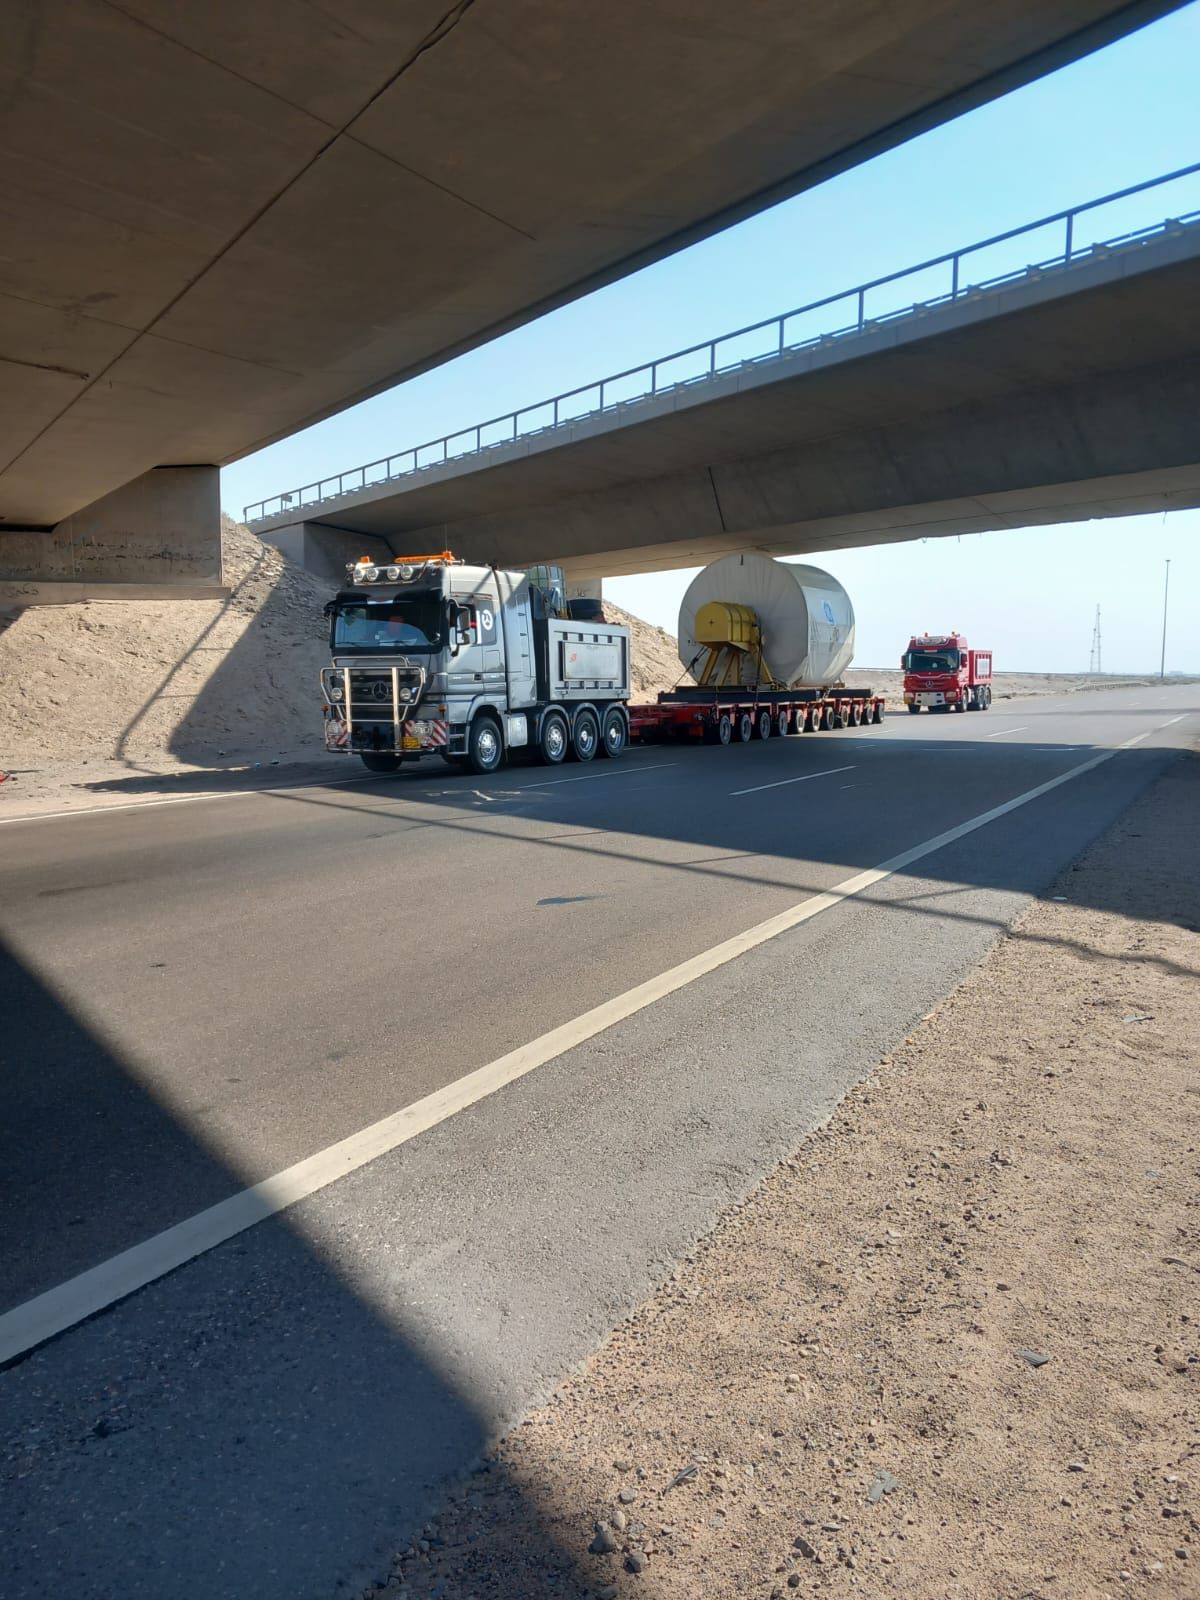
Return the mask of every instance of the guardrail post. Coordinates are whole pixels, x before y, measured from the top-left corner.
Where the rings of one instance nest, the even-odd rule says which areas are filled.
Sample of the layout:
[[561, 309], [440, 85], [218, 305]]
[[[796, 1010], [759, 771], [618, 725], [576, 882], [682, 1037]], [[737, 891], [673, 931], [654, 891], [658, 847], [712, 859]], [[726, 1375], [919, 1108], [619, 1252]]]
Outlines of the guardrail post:
[[599, 408], [601, 412], [605, 409], [605, 382], [601, 381], [599, 388]]
[[959, 266], [960, 260], [959, 256], [955, 254], [952, 261], [951, 299], [957, 298], [959, 287]]
[[1064, 263], [1069, 265], [1073, 250], [1073, 213], [1068, 213], [1066, 220], [1065, 245], [1064, 252]]
[[865, 289], [859, 288], [857, 299], [858, 305], [858, 329], [862, 331], [865, 321]]
[[651, 395], [653, 396], [657, 391], [657, 363], [651, 363]]
[[784, 318], [780, 317], [778, 324], [778, 332], [777, 353], [782, 355], [784, 348]]

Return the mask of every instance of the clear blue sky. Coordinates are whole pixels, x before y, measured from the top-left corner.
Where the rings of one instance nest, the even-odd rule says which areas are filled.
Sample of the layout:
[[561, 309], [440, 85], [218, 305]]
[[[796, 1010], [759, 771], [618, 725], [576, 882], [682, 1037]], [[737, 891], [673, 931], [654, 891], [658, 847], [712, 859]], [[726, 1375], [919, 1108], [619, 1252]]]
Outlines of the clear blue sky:
[[[453, 430], [966, 243], [1200, 159], [1200, 2], [1070, 67], [961, 118], [826, 184], [234, 465], [222, 474], [222, 502], [235, 517], [250, 502]], [[1172, 560], [1168, 669], [1200, 671], [1200, 511], [831, 553], [820, 560], [852, 593], [859, 619], [857, 661], [866, 667], [891, 664], [912, 629], [957, 627], [997, 651], [997, 666], [1032, 670], [1085, 670], [1096, 604], [1102, 607], [1105, 670], [1134, 671], [1158, 666], [1164, 559]], [[604, 589], [618, 604], [672, 630], [690, 571], [610, 580]], [[1200, 207], [1200, 182], [1191, 181], [1105, 217], [1104, 234]]]

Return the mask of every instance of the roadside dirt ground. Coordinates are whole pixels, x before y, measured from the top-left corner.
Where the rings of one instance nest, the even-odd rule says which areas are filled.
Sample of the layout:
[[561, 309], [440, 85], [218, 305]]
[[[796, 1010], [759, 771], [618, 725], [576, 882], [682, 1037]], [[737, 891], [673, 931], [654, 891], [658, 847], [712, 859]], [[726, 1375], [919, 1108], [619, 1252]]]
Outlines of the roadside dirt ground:
[[846, 1098], [833, 1118], [724, 1220], [679, 1270], [449, 1501], [421, 1542], [399, 1556], [385, 1592], [452, 1600], [581, 1595], [709, 1600], [801, 1594], [967, 1600], [1088, 1600], [1143, 1595], [1175, 1600], [1200, 1594], [1200, 837], [1200, 758], [1186, 754], [1002, 939], [987, 960]]

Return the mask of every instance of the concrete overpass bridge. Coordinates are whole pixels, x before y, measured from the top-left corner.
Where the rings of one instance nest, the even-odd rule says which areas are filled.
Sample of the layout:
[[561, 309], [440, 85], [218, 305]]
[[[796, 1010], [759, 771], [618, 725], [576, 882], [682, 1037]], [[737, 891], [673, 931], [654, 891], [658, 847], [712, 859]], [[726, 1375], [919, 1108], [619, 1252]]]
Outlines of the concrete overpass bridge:
[[0, 198], [9, 248], [0, 262], [0, 580], [21, 580], [25, 597], [74, 594], [80, 584], [203, 584], [219, 577], [216, 468], [823, 179], [1174, 10], [1180, 0], [850, 0], [820, 8], [763, 0], [731, 10], [725, 0], [611, 0], [601, 7], [576, 0], [331, 0], [215, 0], [189, 7], [158, 0], [19, 0], [5, 9], [0, 57]]
[[740, 548], [783, 554], [1200, 505], [1200, 163], [684, 350], [247, 508], [250, 525], [299, 561], [332, 577], [356, 554], [449, 547], [465, 557], [516, 566], [557, 559], [575, 581], [696, 564]]

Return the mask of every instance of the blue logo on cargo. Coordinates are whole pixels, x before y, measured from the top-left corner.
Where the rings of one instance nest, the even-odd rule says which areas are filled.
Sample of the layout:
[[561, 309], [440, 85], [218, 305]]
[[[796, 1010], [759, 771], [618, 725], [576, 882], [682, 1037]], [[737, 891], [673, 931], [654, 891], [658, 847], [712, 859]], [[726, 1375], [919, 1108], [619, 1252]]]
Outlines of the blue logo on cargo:
[[834, 623], [835, 619], [834, 611], [830, 603], [827, 600], [823, 605], [823, 610], [825, 618], [830, 624]]

